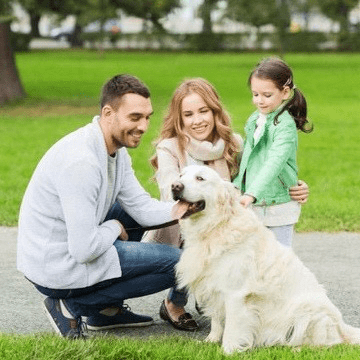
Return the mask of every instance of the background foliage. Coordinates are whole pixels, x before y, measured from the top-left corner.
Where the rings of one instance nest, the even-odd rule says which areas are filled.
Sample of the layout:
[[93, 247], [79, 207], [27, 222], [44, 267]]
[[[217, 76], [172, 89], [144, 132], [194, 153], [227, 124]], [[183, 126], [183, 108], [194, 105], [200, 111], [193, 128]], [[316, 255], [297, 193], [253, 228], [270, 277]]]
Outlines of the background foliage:
[[[354, 37], [358, 40], [360, 25], [350, 23], [350, 12], [359, 5], [359, 0], [216, 0], [203, 0], [197, 11], [197, 16], [202, 19], [202, 29], [200, 34], [194, 34], [195, 39], [192, 43], [198, 51], [208, 50], [212, 51], [224, 49], [223, 38], [213, 31], [214, 25], [228, 20], [252, 26], [259, 33], [262, 26], [270, 25], [274, 27], [277, 38], [276, 47], [280, 52], [293, 51], [287, 44], [286, 35], [292, 32], [291, 25], [294, 15], [301, 16], [305, 21], [305, 26], [295, 32], [309, 32], [308, 23], [311, 14], [322, 14], [333, 21], [339, 23], [340, 29], [336, 36], [337, 48], [341, 50], [352, 50], [356, 48], [348, 46]], [[76, 22], [73, 32], [68, 38], [72, 47], [82, 47], [84, 43], [83, 30], [85, 26], [97, 20], [100, 24], [100, 29], [96, 34], [99, 41], [114, 34], [104, 32], [104, 26], [107, 19], [120, 19], [123, 14], [137, 17], [144, 20], [143, 27], [143, 33], [147, 34], [150, 43], [153, 34], [166, 32], [163, 23], [167, 16], [182, 6], [181, 0], [80, 0], [0, 0], [0, 18], [3, 13], [12, 13], [9, 5], [20, 4], [29, 15], [31, 28], [30, 38], [40, 37], [39, 24], [42, 16], [52, 14], [59, 22], [69, 15], [75, 16]], [[222, 13], [221, 17], [214, 17], [215, 11]], [[314, 43], [317, 38], [308, 37]], [[92, 39], [96, 36], [91, 34]]]

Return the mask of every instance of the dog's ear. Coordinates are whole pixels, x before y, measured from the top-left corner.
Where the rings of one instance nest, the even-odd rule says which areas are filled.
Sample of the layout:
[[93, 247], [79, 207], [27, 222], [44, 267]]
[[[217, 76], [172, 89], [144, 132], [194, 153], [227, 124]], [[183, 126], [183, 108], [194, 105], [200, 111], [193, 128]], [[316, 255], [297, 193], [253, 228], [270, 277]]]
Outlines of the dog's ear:
[[235, 205], [235, 202], [238, 201], [238, 197], [240, 193], [231, 182], [223, 180], [222, 185], [219, 189], [216, 204], [217, 208], [220, 213], [232, 213]]

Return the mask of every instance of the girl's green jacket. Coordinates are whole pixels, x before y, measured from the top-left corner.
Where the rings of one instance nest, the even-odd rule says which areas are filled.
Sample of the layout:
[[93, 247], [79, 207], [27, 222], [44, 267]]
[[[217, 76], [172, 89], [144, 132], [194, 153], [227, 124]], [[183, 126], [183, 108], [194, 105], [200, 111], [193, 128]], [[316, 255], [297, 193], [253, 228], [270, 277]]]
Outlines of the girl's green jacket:
[[245, 127], [246, 139], [238, 176], [232, 181], [245, 193], [254, 196], [256, 200], [254, 205], [270, 205], [284, 203], [291, 200], [289, 193], [289, 187], [297, 184], [297, 176], [296, 153], [298, 141], [296, 125], [292, 116], [286, 110], [281, 114], [274, 124], [274, 118], [281, 111], [278, 109], [266, 116], [266, 121], [258, 138], [254, 141], [254, 133], [259, 112], [257, 111], [251, 115]]

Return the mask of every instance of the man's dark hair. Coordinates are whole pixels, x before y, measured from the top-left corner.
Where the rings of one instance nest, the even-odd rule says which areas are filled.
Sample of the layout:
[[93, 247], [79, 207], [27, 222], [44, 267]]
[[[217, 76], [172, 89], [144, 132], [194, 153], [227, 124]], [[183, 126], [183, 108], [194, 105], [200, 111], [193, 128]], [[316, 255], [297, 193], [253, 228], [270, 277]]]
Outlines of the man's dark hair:
[[146, 85], [142, 83], [139, 79], [131, 75], [125, 74], [121, 74], [115, 76], [111, 79], [103, 86], [101, 95], [101, 99], [100, 103], [101, 105], [101, 109], [108, 104], [116, 110], [117, 110], [120, 104], [121, 97], [126, 94], [131, 93], [137, 94], [142, 96], [146, 98], [150, 98], [150, 92]]

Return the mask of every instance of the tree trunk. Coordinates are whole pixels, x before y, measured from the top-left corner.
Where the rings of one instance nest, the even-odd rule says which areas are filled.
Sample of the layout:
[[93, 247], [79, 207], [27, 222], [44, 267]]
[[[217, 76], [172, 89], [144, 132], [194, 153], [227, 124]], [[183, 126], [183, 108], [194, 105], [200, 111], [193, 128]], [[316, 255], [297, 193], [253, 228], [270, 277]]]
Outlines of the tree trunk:
[[0, 22], [0, 104], [10, 101], [14, 100], [19, 99], [25, 96], [25, 93], [20, 81], [16, 66], [15, 59], [11, 46], [10, 39], [10, 22]]
[[155, 27], [156, 30], [161, 33], [166, 33], [166, 31], [165, 29], [159, 21], [159, 18], [156, 16], [152, 14], [151, 13], [150, 19], [152, 23]]
[[213, 1], [205, 0], [202, 6], [203, 6], [202, 11], [202, 17], [203, 23], [202, 32], [206, 34], [211, 34], [212, 32], [212, 28], [211, 13], [213, 6], [214, 6]]
[[39, 30], [39, 24], [41, 17], [39, 14], [33, 13], [29, 11], [31, 28], [31, 37], [34, 38], [38, 38], [41, 36]]
[[71, 48], [79, 48], [83, 46], [83, 39], [81, 38], [82, 32], [82, 26], [81, 26], [76, 22], [75, 26], [74, 31], [69, 38], [69, 40]]
[[345, 5], [343, 5], [340, 10], [339, 15], [339, 20], [340, 26], [339, 37], [340, 47], [342, 43], [348, 39], [350, 31], [349, 20], [348, 21], [349, 15], [349, 8]]
[[274, 25], [276, 26], [279, 40], [279, 57], [284, 58], [286, 50], [287, 45], [286, 42], [286, 37], [291, 21], [289, 8], [287, 0], [278, 0], [277, 2], [277, 6], [278, 10], [277, 11], [279, 15], [276, 19], [276, 23]]

